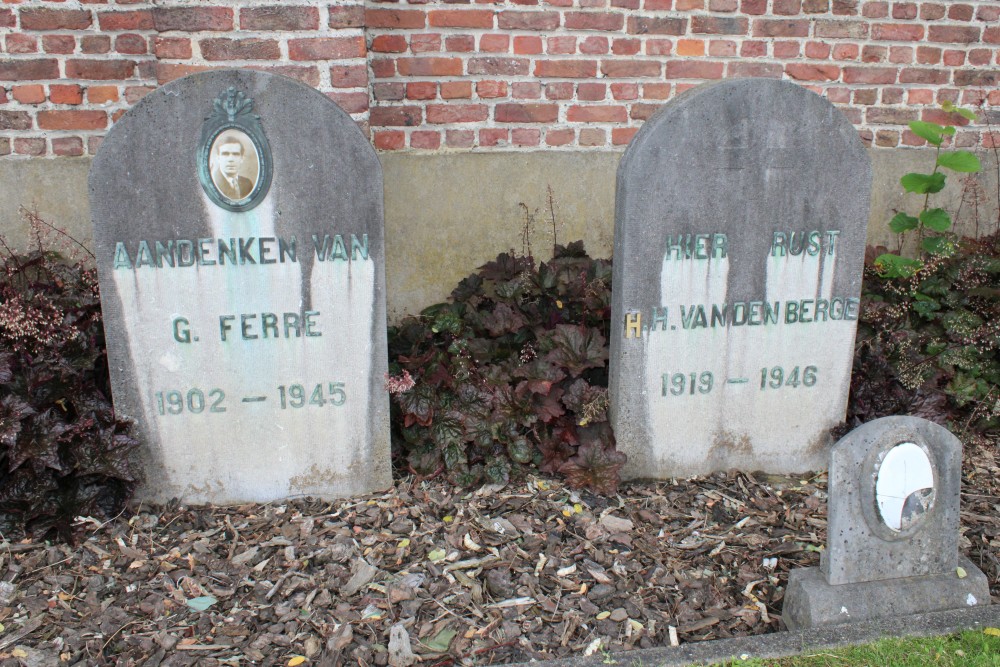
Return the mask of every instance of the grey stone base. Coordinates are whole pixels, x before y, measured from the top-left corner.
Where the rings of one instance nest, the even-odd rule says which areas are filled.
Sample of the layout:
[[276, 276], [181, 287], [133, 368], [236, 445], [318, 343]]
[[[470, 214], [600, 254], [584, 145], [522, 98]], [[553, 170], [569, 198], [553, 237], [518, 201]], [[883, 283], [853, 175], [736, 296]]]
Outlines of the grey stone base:
[[789, 573], [789, 581], [784, 600], [782, 618], [789, 629], [797, 629], [857, 622], [887, 617], [964, 608], [991, 604], [987, 577], [964, 556], [959, 556], [959, 565], [968, 575], [960, 579], [955, 572], [933, 575], [867, 582], [830, 585], [818, 567], [793, 570]]

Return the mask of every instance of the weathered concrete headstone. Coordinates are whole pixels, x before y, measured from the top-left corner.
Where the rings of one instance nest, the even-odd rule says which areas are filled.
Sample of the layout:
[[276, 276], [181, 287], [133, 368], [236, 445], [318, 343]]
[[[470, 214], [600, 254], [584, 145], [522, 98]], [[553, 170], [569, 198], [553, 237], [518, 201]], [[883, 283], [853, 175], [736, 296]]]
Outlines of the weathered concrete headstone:
[[115, 406], [121, 414], [135, 420], [148, 457], [146, 495], [155, 499], [181, 498], [188, 502], [266, 501], [296, 495], [343, 496], [384, 488], [391, 484], [388, 450], [388, 398], [382, 386], [387, 363], [385, 325], [382, 178], [377, 156], [352, 119], [325, 96], [289, 78], [263, 73], [231, 70], [192, 75], [152, 92], [118, 121], [103, 142], [90, 172], [90, 195]]
[[824, 467], [830, 442], [827, 429], [844, 419], [856, 329], [871, 180], [870, 160], [852, 125], [826, 100], [790, 82], [743, 78], [703, 86], [684, 93], [653, 116], [635, 136], [620, 163], [617, 180], [610, 378], [612, 421], [619, 449], [629, 456], [623, 477], [674, 477], [737, 468], [775, 472], [793, 472]]
[[958, 551], [962, 455], [961, 442], [943, 427], [916, 417], [887, 417], [864, 424], [837, 442], [830, 454], [828, 499], [828, 543], [819, 567], [791, 570], [781, 615], [789, 629], [845, 623], [875, 618], [961, 608], [991, 603], [987, 577]]

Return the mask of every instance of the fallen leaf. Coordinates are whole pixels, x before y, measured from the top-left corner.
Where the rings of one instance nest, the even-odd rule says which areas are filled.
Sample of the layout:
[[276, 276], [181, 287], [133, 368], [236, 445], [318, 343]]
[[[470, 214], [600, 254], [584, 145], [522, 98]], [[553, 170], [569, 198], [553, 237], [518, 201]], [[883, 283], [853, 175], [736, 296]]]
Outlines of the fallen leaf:
[[431, 551], [427, 555], [428, 559], [433, 562], [437, 562], [442, 560], [446, 558], [447, 552], [443, 549], [436, 549]]
[[287, 663], [287, 667], [296, 667], [303, 664], [306, 660], [305, 656], [297, 655], [289, 659]]
[[1000, 629], [992, 627], [988, 627], [983, 630], [984, 634], [989, 636], [1000, 637]]
[[193, 610], [201, 612], [206, 610], [218, 601], [215, 597], [208, 595], [210, 596], [200, 596], [186, 600], [187, 606]]
[[956, 573], [959, 579], [963, 579], [967, 577], [967, 573], [965, 569], [961, 567], [957, 567], [956, 569]]
[[450, 628], [444, 628], [430, 640], [422, 642], [425, 646], [435, 652], [443, 653], [447, 651], [451, 643], [458, 631]]

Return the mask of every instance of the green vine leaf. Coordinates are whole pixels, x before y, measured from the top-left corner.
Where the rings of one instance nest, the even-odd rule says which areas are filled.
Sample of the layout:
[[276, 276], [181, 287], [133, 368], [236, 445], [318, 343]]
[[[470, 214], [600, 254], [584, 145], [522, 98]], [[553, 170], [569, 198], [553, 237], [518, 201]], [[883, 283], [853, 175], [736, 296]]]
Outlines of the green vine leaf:
[[929, 237], [922, 240], [921, 245], [922, 249], [931, 254], [945, 256], [949, 256], [954, 253], [956, 246], [949, 237], [939, 236], [937, 237]]
[[902, 185], [907, 192], [918, 194], [925, 194], [940, 192], [945, 186], [946, 176], [941, 173], [924, 174], [918, 173], [908, 173], [902, 177], [900, 181]]
[[943, 126], [933, 123], [921, 121], [912, 121], [908, 123], [912, 132], [935, 146], [941, 146], [946, 131]]
[[962, 173], [975, 173], [981, 171], [981, 163], [978, 157], [969, 151], [959, 150], [950, 152], [942, 153], [937, 157], [937, 165], [943, 167]]
[[947, 231], [951, 226], [952, 221], [950, 216], [944, 209], [938, 208], [933, 208], [921, 212], [918, 219], [928, 228], [934, 231], [941, 232]]
[[896, 233], [903, 233], [917, 228], [919, 224], [919, 220], [917, 218], [902, 212], [898, 212], [889, 223], [890, 229]]
[[882, 277], [893, 278], [907, 278], [912, 276], [923, 267], [923, 263], [919, 260], [903, 257], [890, 253], [885, 253], [876, 258], [874, 264], [876, 269]]

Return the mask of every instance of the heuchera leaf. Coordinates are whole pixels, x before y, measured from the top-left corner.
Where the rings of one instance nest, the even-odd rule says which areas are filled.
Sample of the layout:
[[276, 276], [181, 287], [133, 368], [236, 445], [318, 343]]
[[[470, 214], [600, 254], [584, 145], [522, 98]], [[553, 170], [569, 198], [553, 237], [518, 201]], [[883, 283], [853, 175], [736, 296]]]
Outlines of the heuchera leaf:
[[940, 153], [937, 159], [937, 165], [943, 167], [962, 173], [975, 173], [981, 171], [981, 163], [978, 157], [970, 152], [962, 150]]
[[550, 340], [554, 347], [545, 357], [548, 361], [566, 368], [573, 377], [579, 376], [583, 371], [589, 368], [602, 368], [608, 357], [608, 350], [604, 336], [595, 328], [575, 325], [561, 324], [552, 332]]
[[935, 193], [940, 191], [945, 187], [946, 178], [944, 174], [939, 172], [931, 174], [909, 173], [903, 176], [900, 181], [906, 191], [911, 193], [920, 194]]
[[890, 229], [895, 233], [903, 233], [917, 228], [919, 223], [919, 219], [902, 212], [898, 212], [889, 223]]
[[919, 216], [920, 222], [933, 231], [942, 232], [947, 231], [951, 226], [951, 217], [944, 209], [938, 208], [933, 208], [921, 212]]
[[524, 327], [527, 323], [522, 314], [516, 310], [511, 305], [504, 303], [498, 303], [493, 312], [484, 314], [482, 320], [483, 325], [493, 337], [498, 337], [506, 333], [515, 333]]
[[592, 426], [578, 428], [580, 444], [576, 454], [559, 468], [559, 472], [565, 475], [569, 486], [576, 488], [589, 488], [608, 495], [616, 494], [620, 479], [620, 471], [627, 459], [625, 454], [614, 449], [614, 438], [609, 424], [605, 422]]

